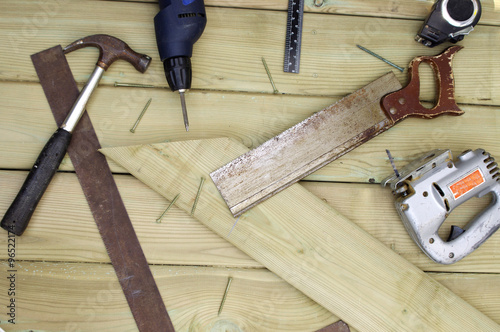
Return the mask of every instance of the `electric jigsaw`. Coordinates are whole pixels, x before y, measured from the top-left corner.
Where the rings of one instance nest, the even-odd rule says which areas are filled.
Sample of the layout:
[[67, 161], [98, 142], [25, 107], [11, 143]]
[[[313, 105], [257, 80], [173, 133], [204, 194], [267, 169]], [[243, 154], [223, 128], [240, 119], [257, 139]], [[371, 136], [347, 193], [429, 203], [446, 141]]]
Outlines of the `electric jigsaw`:
[[[493, 157], [482, 149], [478, 149], [474, 151], [468, 150], [461, 154], [454, 163], [450, 150], [433, 150], [420, 159], [413, 161], [400, 171], [384, 180], [381, 185], [391, 188], [395, 197], [395, 206], [409, 234], [418, 245], [433, 261], [443, 264], [453, 264], [471, 253], [490, 237], [500, 226], [500, 171]], [[482, 197], [488, 193], [492, 193], [492, 201], [489, 206], [473, 219], [463, 228], [452, 226], [451, 232], [447, 241], [442, 240], [438, 234], [439, 229], [445, 220], [455, 208], [473, 197]]]

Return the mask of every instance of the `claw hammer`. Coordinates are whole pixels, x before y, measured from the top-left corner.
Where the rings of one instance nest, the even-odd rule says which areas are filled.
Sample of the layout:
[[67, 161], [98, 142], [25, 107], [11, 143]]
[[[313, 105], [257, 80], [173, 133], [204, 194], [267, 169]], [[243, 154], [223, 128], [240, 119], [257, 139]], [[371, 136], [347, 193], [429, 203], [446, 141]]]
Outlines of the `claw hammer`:
[[98, 48], [100, 53], [96, 66], [89, 79], [76, 100], [64, 122], [50, 138], [41, 152], [17, 195], [1, 221], [1, 227], [19, 236], [24, 232], [35, 209], [62, 161], [70, 142], [72, 133], [83, 114], [87, 103], [92, 93], [97, 86], [103, 74], [113, 62], [120, 59], [125, 60], [132, 64], [139, 72], [144, 73], [147, 69], [151, 60], [149, 56], [135, 52], [124, 42], [118, 38], [102, 34], [85, 37], [74, 42], [63, 49], [65, 54], [81, 48], [92, 46]]

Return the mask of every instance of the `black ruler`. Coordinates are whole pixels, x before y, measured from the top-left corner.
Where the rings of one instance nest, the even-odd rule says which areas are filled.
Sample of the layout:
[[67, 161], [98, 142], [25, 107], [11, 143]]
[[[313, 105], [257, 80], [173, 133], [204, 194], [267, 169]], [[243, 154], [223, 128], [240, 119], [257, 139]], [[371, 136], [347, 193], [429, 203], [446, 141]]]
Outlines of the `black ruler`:
[[302, 29], [304, 6], [304, 0], [289, 0], [288, 9], [287, 25], [285, 45], [284, 72], [299, 73]]

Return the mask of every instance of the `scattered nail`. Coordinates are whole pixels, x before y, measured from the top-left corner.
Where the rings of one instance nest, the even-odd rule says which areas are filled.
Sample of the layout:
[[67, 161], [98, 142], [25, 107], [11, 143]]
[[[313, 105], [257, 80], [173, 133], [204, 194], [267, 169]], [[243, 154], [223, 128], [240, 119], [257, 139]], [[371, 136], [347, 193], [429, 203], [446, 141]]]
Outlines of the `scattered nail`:
[[115, 82], [114, 85], [116, 87], [131, 87], [148, 88], [153, 88], [156, 86], [152, 85], [137, 84], [133, 83], [123, 83]]
[[278, 94], [279, 92], [275, 85], [274, 81], [271, 74], [265, 59], [263, 56], [261, 59], [267, 74], [269, 78], [271, 84], [273, 88], [273, 92], [274, 94]]
[[130, 132], [135, 133], [135, 131], [138, 125], [142, 118], [149, 106], [152, 100], [152, 98], [150, 98], [144, 107], [142, 111], [139, 116], [134, 125], [130, 130]]
[[404, 68], [400, 67], [388, 60], [373, 52], [367, 49], [362, 46], [358, 45], [356, 45], [357, 47], [375, 57], [396, 68], [402, 72], [404, 71]]
[[227, 295], [232, 281], [232, 277], [229, 277], [225, 292], [224, 293], [219, 309], [218, 314], [219, 317], [221, 313], [225, 302], [226, 300]]
[[196, 197], [192, 208], [191, 215], [192, 216], [193, 216], [199, 199], [201, 192], [205, 179], [206, 178], [202, 177], [201, 180]]
[[180, 196], [180, 192], [179, 194], [177, 194], [171, 202], [166, 209], [156, 221], [157, 223], [161, 223], [161, 220], [163, 217], [175, 203], [179, 197]]

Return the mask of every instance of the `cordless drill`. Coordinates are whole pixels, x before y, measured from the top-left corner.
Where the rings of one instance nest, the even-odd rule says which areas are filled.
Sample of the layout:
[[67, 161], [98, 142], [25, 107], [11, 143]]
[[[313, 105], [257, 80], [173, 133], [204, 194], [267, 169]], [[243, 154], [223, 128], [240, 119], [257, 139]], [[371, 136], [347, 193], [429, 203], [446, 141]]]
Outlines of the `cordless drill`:
[[160, 12], [155, 16], [154, 20], [157, 44], [161, 60], [163, 63], [167, 81], [172, 91], [178, 91], [180, 95], [185, 127], [187, 132], [189, 129], [189, 124], [186, 107], [184, 94], [191, 86], [192, 76], [191, 59], [194, 43], [199, 39], [203, 32], [206, 25], [206, 16], [204, 2], [203, 0], [159, 0]]

